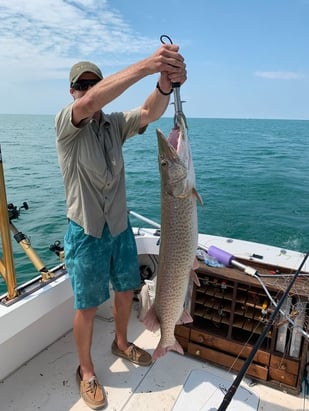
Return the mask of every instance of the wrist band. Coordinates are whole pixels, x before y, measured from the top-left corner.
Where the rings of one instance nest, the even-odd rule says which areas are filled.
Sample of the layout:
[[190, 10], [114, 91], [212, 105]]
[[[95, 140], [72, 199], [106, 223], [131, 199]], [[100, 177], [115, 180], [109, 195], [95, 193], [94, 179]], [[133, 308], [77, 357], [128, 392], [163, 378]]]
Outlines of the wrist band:
[[156, 87], [162, 95], [166, 96], [170, 95], [173, 91], [173, 89], [172, 89], [168, 92], [167, 93], [163, 91], [160, 87], [159, 82], [157, 82]]

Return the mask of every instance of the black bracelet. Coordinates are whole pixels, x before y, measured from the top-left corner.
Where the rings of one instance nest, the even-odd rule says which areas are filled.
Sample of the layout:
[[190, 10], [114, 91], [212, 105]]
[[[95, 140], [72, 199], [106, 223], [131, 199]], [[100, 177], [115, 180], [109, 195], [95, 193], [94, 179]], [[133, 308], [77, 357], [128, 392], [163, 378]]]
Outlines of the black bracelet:
[[167, 93], [163, 91], [160, 87], [159, 82], [157, 82], [156, 87], [162, 95], [166, 96], [170, 95], [173, 91], [173, 89], [172, 89], [168, 92]]

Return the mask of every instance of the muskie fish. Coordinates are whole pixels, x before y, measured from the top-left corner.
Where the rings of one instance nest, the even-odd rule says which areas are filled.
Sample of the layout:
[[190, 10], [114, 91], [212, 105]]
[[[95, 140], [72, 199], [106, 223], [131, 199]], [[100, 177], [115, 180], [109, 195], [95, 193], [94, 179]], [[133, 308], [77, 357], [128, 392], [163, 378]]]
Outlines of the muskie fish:
[[197, 212], [196, 199], [202, 202], [195, 188], [195, 176], [184, 114], [180, 113], [176, 118], [176, 126], [172, 129], [168, 140], [158, 128], [157, 135], [159, 154], [159, 166], [161, 177], [161, 230], [158, 273], [156, 281], [156, 290], [154, 303], [145, 316], [144, 323], [147, 329], [155, 331], [160, 328], [161, 338], [158, 345], [153, 354], [153, 360], [164, 355], [168, 351], [172, 350], [183, 354], [183, 350], [174, 335], [174, 330], [177, 323], [193, 322], [190, 314], [184, 311], [183, 307], [191, 273], [195, 277], [195, 281], [198, 282], [195, 272], [193, 271], [196, 254], [198, 239]]

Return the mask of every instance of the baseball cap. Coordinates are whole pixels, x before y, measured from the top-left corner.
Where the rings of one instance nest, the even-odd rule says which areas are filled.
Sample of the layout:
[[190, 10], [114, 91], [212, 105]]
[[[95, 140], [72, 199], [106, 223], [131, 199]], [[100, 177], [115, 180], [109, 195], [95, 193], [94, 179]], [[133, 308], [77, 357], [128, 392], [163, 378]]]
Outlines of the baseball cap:
[[96, 75], [101, 79], [103, 79], [103, 76], [101, 71], [98, 66], [88, 61], [82, 61], [73, 65], [70, 71], [70, 77], [69, 75], [70, 84], [75, 83], [82, 74], [86, 72], [90, 72], [95, 74]]

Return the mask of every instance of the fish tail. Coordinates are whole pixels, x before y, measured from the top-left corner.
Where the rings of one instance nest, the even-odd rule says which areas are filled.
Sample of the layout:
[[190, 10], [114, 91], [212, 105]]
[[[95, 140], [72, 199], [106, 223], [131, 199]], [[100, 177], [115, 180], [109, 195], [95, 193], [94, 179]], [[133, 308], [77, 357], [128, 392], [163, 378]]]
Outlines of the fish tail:
[[153, 361], [154, 361], [163, 356], [169, 351], [173, 351], [177, 352], [182, 355], [184, 354], [183, 348], [181, 346], [177, 340], [175, 339], [174, 343], [171, 345], [164, 347], [161, 344], [161, 339], [160, 341], [154, 352], [152, 356]]

